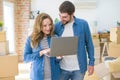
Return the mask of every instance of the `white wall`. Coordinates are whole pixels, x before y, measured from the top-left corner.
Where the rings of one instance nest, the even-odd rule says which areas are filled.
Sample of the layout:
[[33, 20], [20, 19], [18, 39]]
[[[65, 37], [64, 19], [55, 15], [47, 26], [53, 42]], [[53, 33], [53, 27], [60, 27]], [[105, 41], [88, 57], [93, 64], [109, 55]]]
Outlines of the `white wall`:
[[[120, 22], [120, 4], [119, 6], [120, 0], [98, 0], [98, 4], [96, 8], [92, 9], [76, 9], [75, 16], [76, 14], [76, 17], [82, 18], [88, 21], [89, 24], [91, 29], [91, 33], [93, 30], [95, 20], [96, 22], [97, 20], [98, 25], [97, 27], [98, 31], [102, 31], [109, 30], [110, 27], [116, 27], [116, 23], [118, 19]], [[58, 16], [59, 13], [58, 8], [60, 4], [64, 1], [66, 0], [32, 0], [31, 5], [31, 10], [40, 10], [40, 12], [46, 12], [51, 15], [51, 16], [53, 19], [53, 21], [56, 17], [59, 18], [59, 14]]]
[[116, 23], [118, 19], [120, 22], [120, 3], [119, 5], [120, 1], [120, 0], [100, 0], [100, 1], [97, 11], [98, 24], [99, 30], [100, 28], [103, 29], [101, 28], [106, 29], [112, 27], [116, 27], [117, 24]]
[[49, 14], [50, 14], [50, 16], [54, 19], [57, 17], [59, 17], [58, 13], [59, 14], [58, 8], [61, 2], [65, 0], [32, 0], [31, 5], [31, 9], [32, 11], [36, 10], [40, 10], [40, 14], [41, 12], [45, 12]]

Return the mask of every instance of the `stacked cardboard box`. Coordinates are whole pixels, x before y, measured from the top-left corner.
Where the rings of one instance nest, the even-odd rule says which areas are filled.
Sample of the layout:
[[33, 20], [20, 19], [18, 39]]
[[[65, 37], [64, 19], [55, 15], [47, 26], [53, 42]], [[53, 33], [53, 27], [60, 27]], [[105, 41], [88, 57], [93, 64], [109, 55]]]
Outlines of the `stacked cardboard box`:
[[118, 57], [120, 56], [120, 44], [117, 44], [113, 42], [111, 42], [110, 44], [109, 42], [108, 55], [108, 56], [117, 58]]
[[[120, 55], [120, 28], [115, 27], [117, 28], [111, 28], [110, 31], [110, 40], [113, 41], [109, 43], [108, 52], [108, 56], [115, 58], [119, 57]], [[115, 72], [111, 72], [111, 80], [120, 80], [120, 76], [119, 78], [120, 74], [120, 73], [118, 70], [116, 74], [116, 72], [114, 73]], [[118, 65], [118, 67], [119, 67], [119, 66]], [[116, 68], [115, 67], [115, 69], [116, 69]]]
[[109, 45], [108, 55], [114, 57], [119, 57], [120, 55], [120, 50], [119, 52], [120, 46], [120, 27], [115, 27], [117, 28], [111, 28], [110, 31], [110, 40], [112, 41]]
[[1, 41], [0, 44], [0, 55], [7, 55], [9, 52], [9, 48], [8, 41]]
[[19, 74], [18, 73], [18, 56], [16, 55], [8, 55], [9, 51], [9, 44], [7, 40], [6, 39], [6, 32], [4, 31], [0, 31], [0, 80], [15, 80], [15, 75]]
[[3, 55], [5, 56], [0, 56], [0, 80], [15, 80], [15, 75], [19, 74], [18, 73], [18, 56], [16, 55]]
[[94, 46], [95, 47], [99, 47], [100, 45], [99, 34], [95, 33], [97, 34], [92, 34], [92, 38]]
[[15, 80], [15, 77], [3, 77], [5, 78], [0, 78], [0, 80]]
[[99, 39], [99, 34], [97, 33], [93, 33], [92, 36], [93, 39]]
[[111, 28], [110, 31], [110, 39], [111, 41], [116, 43], [119, 44], [120, 44], [120, 27], [118, 28]]
[[120, 80], [120, 73], [112, 73], [110, 72], [108, 66], [107, 68], [106, 64], [102, 63], [95, 65], [94, 69], [94, 73], [92, 75], [88, 76], [88, 72], [86, 72], [84, 79], [85, 80]]
[[92, 39], [93, 41], [94, 47], [100, 47], [100, 40], [98, 39]]
[[94, 54], [95, 60], [95, 64], [98, 64], [100, 61], [100, 45], [99, 34], [95, 33], [97, 34], [92, 34], [92, 38], [94, 46]]
[[120, 72], [114, 72], [116, 73], [111, 73], [111, 80], [120, 80]]
[[6, 32], [4, 31], [0, 31], [0, 41], [6, 41]]
[[7, 55], [9, 52], [9, 44], [7, 40], [6, 39], [6, 32], [5, 31], [1, 31], [0, 34], [0, 55]]

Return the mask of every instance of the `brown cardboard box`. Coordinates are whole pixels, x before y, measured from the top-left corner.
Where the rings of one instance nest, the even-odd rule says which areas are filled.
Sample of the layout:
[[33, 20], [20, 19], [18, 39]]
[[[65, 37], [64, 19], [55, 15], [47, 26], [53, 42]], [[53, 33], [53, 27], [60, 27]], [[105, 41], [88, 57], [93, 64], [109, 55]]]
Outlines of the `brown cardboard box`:
[[4, 56], [0, 56], [0, 78], [4, 77], [8, 77], [17, 75], [18, 73], [18, 56], [16, 55], [6, 55]]
[[99, 34], [95, 33], [92, 34], [92, 39], [99, 39]]
[[84, 80], [120, 80], [120, 72], [114, 73], [110, 73], [109, 69], [106, 65], [105, 63], [101, 63], [96, 65], [95, 64], [94, 71], [93, 75], [89, 76], [88, 75], [88, 71], [87, 74], [85, 76]]
[[111, 42], [110, 44], [109, 42], [108, 55], [108, 56], [117, 58], [118, 57], [120, 56], [120, 44], [117, 44], [113, 42]]
[[0, 40], [0, 55], [7, 55], [9, 52], [9, 46], [8, 41], [3, 41], [1, 42]]
[[111, 80], [120, 80], [120, 72], [115, 72], [117, 73], [111, 73]]
[[4, 31], [0, 31], [0, 41], [6, 41], [6, 32]]
[[93, 74], [89, 76], [88, 77], [88, 72], [86, 72], [84, 79], [85, 80], [120, 80], [120, 72], [116, 73], [110, 73], [109, 70], [104, 63], [100, 63], [100, 64], [95, 65], [94, 69], [95, 69]]
[[0, 80], [15, 80], [15, 79], [14, 75], [13, 77], [6, 77], [0, 78]]
[[92, 39], [93, 41], [94, 47], [100, 47], [100, 40], [98, 39]]
[[100, 34], [100, 41], [102, 42], [106, 42], [104, 41], [109, 42], [110, 42], [110, 34], [108, 33], [104, 33]]
[[110, 31], [110, 39], [113, 43], [114, 42], [118, 44], [120, 44], [120, 28], [111, 28]]

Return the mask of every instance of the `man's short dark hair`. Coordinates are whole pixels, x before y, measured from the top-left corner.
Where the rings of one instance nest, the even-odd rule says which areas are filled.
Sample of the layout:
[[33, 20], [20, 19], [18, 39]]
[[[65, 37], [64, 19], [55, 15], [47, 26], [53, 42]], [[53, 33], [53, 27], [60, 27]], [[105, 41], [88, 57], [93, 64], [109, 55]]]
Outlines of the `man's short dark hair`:
[[75, 7], [73, 3], [69, 1], [65, 1], [60, 5], [59, 9], [60, 13], [68, 13], [70, 15], [74, 13], [75, 11]]

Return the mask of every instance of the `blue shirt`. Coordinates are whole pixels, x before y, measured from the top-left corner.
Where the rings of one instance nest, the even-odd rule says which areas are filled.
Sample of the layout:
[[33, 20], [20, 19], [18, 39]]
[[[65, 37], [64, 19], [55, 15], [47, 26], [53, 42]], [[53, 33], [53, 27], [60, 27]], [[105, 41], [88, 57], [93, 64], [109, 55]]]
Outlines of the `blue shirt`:
[[[94, 48], [92, 40], [90, 31], [88, 23], [84, 20], [83, 19], [79, 19], [75, 17], [74, 16], [73, 30], [74, 36], [77, 36], [78, 38], [78, 52], [77, 53], [78, 61], [80, 69], [80, 70], [82, 73], [86, 71], [87, 69], [87, 54], [88, 52], [89, 64], [90, 66], [94, 66], [94, 60], [95, 62], [94, 55]], [[64, 30], [64, 25], [60, 22], [59, 22], [55, 24], [55, 34], [59, 35], [57, 36], [62, 36], [62, 34]]]
[[[28, 37], [26, 42], [24, 52], [24, 57], [23, 55], [24, 59], [24, 62], [32, 62], [32, 65], [30, 78], [33, 80], [44, 80], [44, 55], [40, 57], [39, 53], [42, 49], [41, 44], [38, 44], [40, 45], [36, 48], [32, 48], [31, 45], [31, 39], [32, 38]], [[51, 77], [52, 79], [50, 80], [57, 80], [55, 79], [59, 80], [60, 71], [59, 60], [58, 60], [54, 57], [50, 57], [51, 72]], [[51, 38], [49, 37], [47, 37], [48, 43], [50, 47], [50, 42]]]

